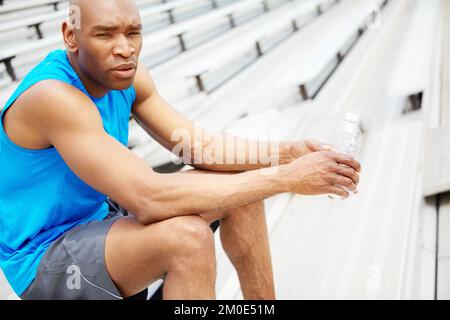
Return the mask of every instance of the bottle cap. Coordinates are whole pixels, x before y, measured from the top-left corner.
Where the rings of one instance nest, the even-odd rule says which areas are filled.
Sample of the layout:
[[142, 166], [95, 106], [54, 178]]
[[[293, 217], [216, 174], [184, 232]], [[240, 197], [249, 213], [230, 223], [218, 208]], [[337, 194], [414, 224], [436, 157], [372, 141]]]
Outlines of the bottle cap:
[[359, 121], [359, 115], [355, 113], [345, 113], [344, 118], [347, 121], [358, 123]]

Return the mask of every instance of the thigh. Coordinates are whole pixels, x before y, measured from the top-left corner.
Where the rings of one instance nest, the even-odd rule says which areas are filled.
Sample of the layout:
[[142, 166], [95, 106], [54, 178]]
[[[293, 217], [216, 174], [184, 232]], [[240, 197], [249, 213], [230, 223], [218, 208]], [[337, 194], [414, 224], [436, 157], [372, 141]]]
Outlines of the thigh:
[[129, 297], [144, 289], [157, 280], [164, 279], [167, 272], [182, 253], [189, 250], [189, 241], [184, 237], [187, 229], [198, 226], [200, 229], [207, 228], [207, 224], [197, 216], [181, 216], [148, 225], [141, 225], [132, 215], [118, 220], [111, 228], [106, 238], [105, 251], [105, 259], [108, 272], [119, 290], [124, 297]]

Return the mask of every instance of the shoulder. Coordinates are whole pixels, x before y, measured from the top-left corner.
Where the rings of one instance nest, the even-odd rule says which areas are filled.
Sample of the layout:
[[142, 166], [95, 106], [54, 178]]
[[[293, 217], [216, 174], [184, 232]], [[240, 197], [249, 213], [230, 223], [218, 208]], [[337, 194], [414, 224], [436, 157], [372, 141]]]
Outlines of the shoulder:
[[28, 125], [39, 130], [43, 130], [57, 125], [61, 126], [70, 122], [77, 121], [86, 121], [89, 117], [101, 122], [101, 117], [93, 102], [83, 92], [69, 84], [56, 80], [44, 80], [29, 88], [17, 101], [17, 111], [27, 115], [26, 118]]
[[[12, 139], [20, 145], [30, 148], [34, 148], [38, 149], [48, 147], [49, 143], [48, 134], [50, 130], [64, 130], [67, 128], [79, 125], [101, 126], [101, 118], [97, 110], [89, 98], [83, 93], [74, 87], [61, 81], [53, 80], [45, 80], [37, 83], [22, 93], [5, 115], [4, 121], [4, 125]], [[11, 126], [12, 122], [15, 126]]]
[[28, 102], [33, 103], [33, 107], [30, 108], [30, 112], [47, 112], [55, 109], [55, 111], [61, 110], [70, 111], [70, 109], [85, 109], [90, 106], [94, 107], [93, 103], [87, 95], [75, 87], [67, 83], [57, 80], [43, 80], [33, 86], [23, 93], [22, 98], [24, 105]]

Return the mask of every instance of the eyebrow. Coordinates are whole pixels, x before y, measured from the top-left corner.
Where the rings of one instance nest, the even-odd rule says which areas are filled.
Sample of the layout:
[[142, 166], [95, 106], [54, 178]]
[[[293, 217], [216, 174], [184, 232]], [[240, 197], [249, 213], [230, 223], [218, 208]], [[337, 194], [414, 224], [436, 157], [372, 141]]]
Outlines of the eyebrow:
[[[93, 27], [93, 31], [95, 32], [102, 31], [110, 31], [110, 32], [119, 30], [120, 28], [120, 26], [112, 26], [98, 25]], [[132, 30], [142, 30], [143, 27], [142, 24], [133, 24], [127, 26], [127, 29]]]

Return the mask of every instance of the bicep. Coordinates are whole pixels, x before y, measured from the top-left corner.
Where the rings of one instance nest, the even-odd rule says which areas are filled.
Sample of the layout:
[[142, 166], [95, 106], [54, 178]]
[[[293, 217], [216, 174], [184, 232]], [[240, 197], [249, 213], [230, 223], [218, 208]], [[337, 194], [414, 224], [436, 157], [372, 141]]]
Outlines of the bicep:
[[72, 171], [82, 180], [98, 191], [113, 198], [129, 210], [133, 212], [136, 208], [137, 199], [134, 190], [148, 180], [153, 173], [151, 169], [143, 160], [139, 158], [104, 131], [101, 117], [96, 107], [88, 98], [77, 92], [71, 92], [72, 89], [62, 87], [61, 90], [68, 90], [69, 94], [64, 94], [64, 100], [60, 100], [59, 96], [54, 97], [41, 108], [40, 114], [42, 133], [52, 144]]
[[51, 140], [57, 150], [70, 169], [81, 179], [86, 183], [98, 191], [113, 198], [127, 209], [133, 212], [135, 208], [136, 202], [134, 198], [138, 192], [133, 191], [143, 184], [144, 177], [148, 177], [147, 182], [151, 180], [152, 169], [143, 161], [109, 135], [100, 131], [78, 131], [71, 128], [70, 133], [61, 135], [55, 134]]

